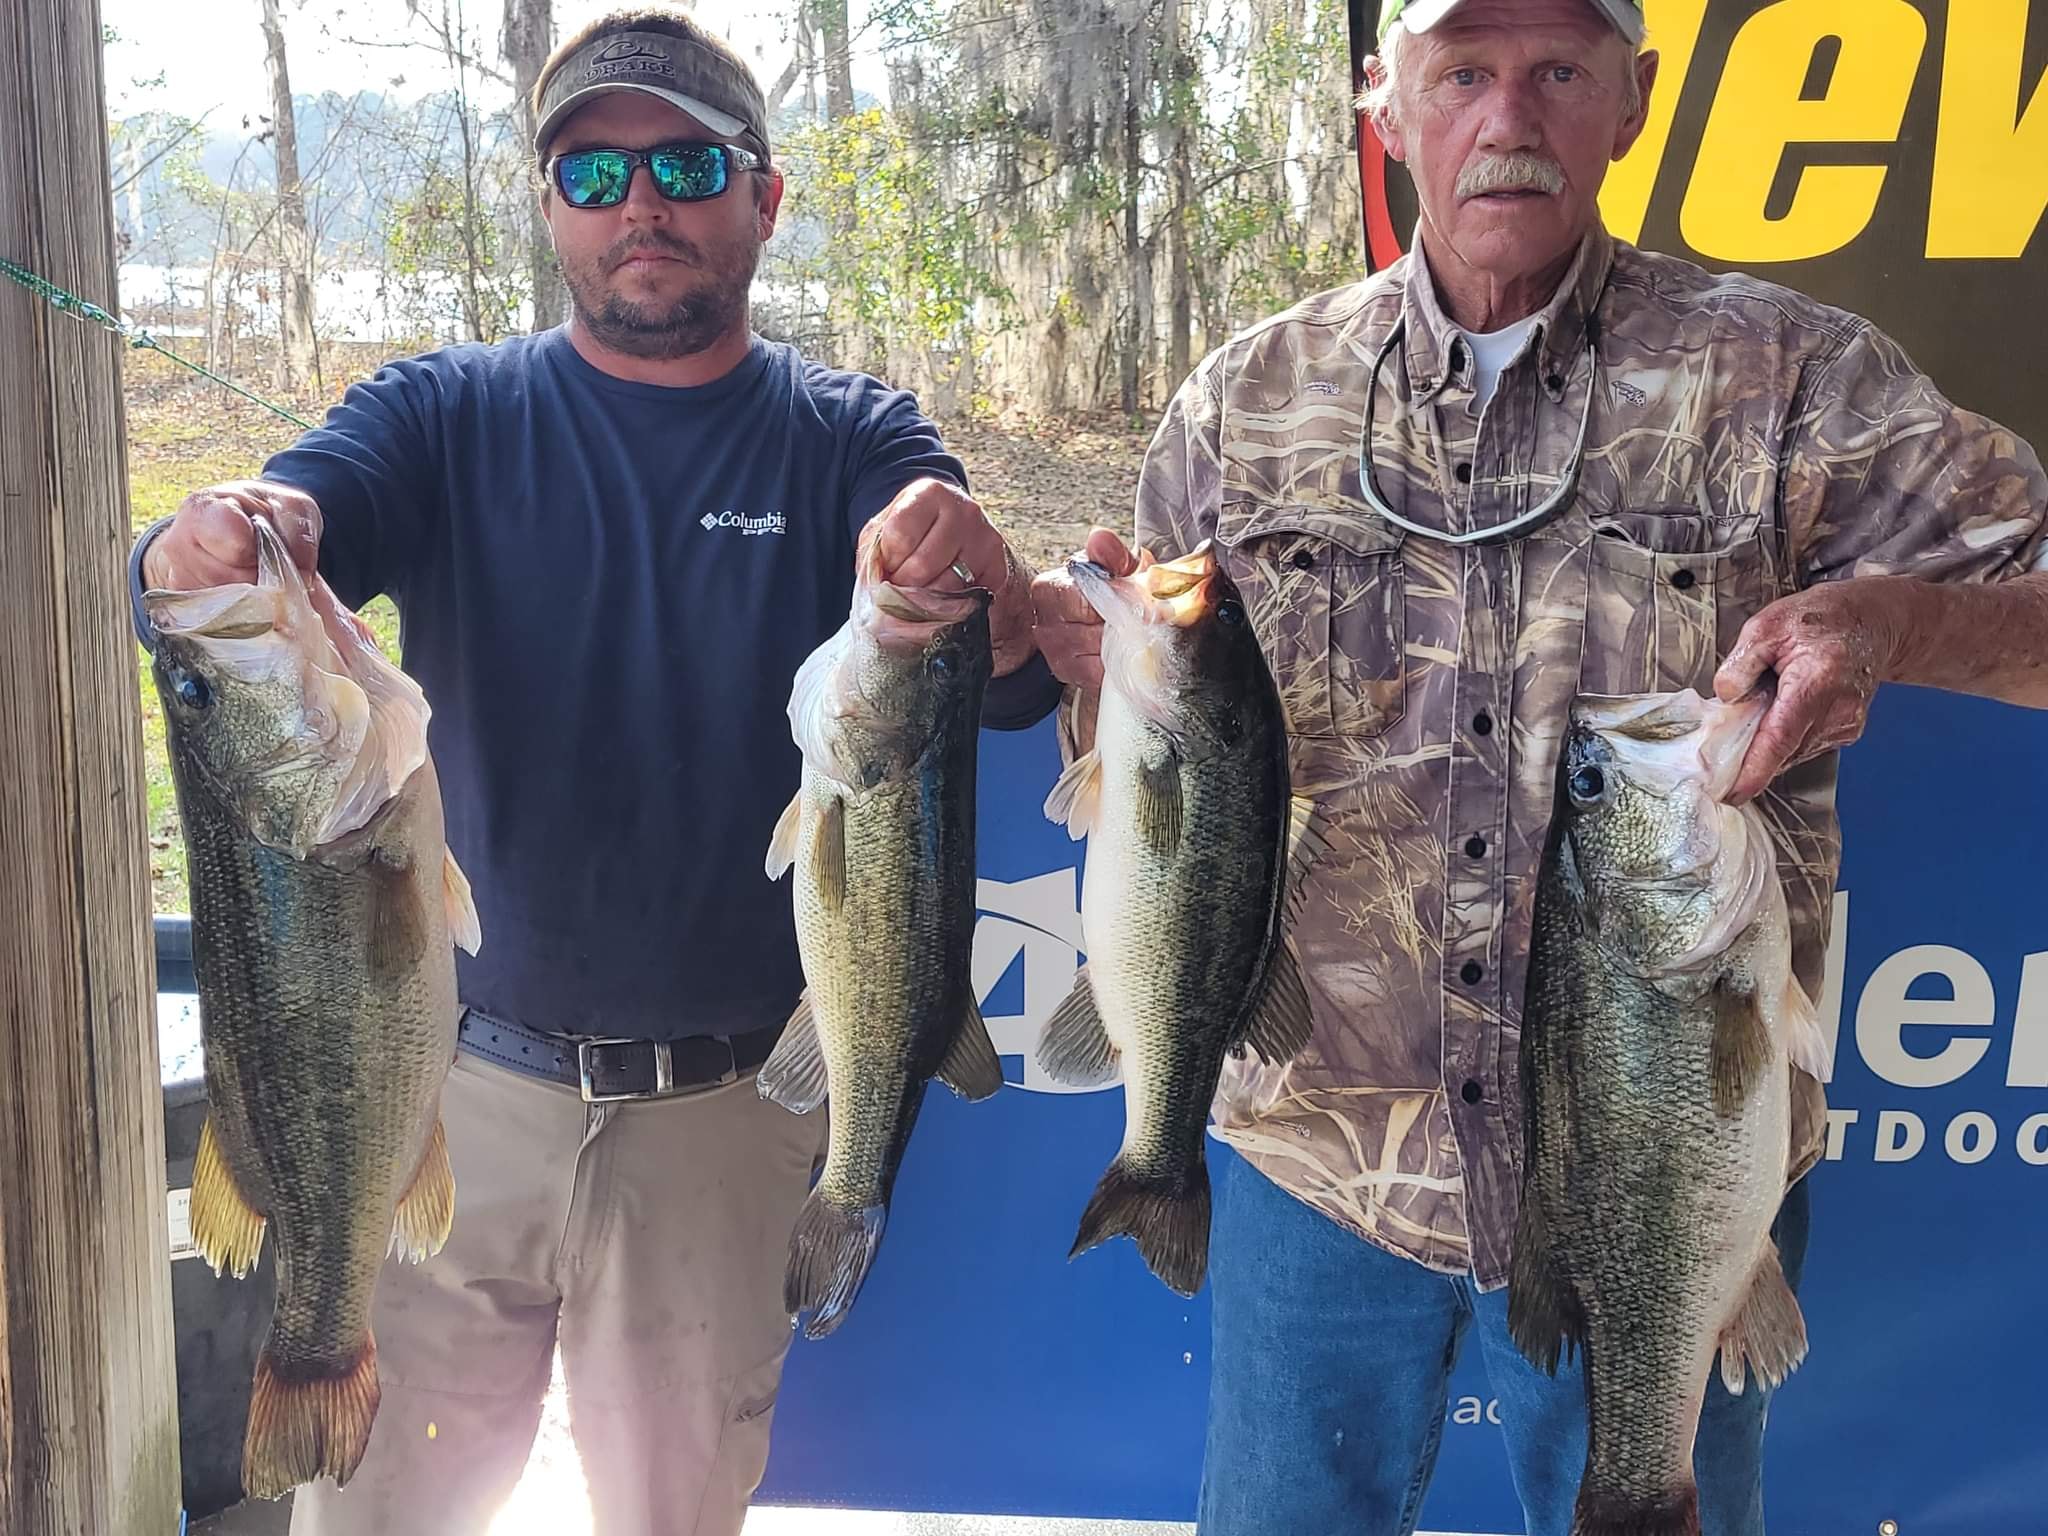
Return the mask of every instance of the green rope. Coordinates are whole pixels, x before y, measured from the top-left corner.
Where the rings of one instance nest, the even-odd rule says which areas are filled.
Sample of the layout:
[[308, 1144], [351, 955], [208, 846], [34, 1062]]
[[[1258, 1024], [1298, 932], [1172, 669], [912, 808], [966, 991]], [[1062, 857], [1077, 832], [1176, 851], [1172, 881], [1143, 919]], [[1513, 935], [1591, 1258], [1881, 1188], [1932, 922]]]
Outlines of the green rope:
[[142, 329], [129, 324], [103, 308], [4, 258], [0, 258], [0, 275], [9, 278], [59, 311], [101, 326], [123, 337], [132, 348], [154, 350], [181, 366], [251, 401], [301, 429], [311, 430], [313, 424], [232, 381], [178, 354]]

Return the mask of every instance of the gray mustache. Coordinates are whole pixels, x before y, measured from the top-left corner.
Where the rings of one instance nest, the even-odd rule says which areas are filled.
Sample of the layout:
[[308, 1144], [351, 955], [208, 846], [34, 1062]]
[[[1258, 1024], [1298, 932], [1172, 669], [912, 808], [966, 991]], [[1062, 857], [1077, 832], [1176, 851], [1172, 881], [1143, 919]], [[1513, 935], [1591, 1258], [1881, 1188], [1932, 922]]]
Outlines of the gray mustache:
[[1551, 157], [1531, 151], [1514, 151], [1473, 162], [1462, 171], [1455, 186], [1455, 196], [1462, 199], [1493, 193], [1515, 191], [1534, 191], [1554, 196], [1563, 190], [1564, 178], [1561, 166]]

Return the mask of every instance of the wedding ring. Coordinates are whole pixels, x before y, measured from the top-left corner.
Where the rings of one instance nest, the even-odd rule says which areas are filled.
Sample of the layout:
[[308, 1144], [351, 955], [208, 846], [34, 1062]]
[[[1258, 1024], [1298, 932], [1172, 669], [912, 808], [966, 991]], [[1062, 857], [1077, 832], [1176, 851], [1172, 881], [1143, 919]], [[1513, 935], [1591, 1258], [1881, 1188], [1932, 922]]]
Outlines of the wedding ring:
[[975, 586], [975, 579], [971, 570], [961, 561], [956, 559], [951, 565], [951, 569], [964, 585]]

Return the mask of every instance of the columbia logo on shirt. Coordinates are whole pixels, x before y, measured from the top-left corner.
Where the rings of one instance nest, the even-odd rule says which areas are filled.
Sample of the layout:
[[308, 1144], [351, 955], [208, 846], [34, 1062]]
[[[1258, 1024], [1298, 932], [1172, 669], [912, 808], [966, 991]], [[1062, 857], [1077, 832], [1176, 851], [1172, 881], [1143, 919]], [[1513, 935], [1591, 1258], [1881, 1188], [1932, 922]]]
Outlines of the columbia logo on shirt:
[[749, 515], [729, 509], [719, 513], [706, 513], [699, 520], [702, 527], [708, 531], [723, 529], [737, 529], [744, 536], [773, 534], [780, 536], [787, 532], [787, 520], [785, 514], [779, 512], [757, 515]]

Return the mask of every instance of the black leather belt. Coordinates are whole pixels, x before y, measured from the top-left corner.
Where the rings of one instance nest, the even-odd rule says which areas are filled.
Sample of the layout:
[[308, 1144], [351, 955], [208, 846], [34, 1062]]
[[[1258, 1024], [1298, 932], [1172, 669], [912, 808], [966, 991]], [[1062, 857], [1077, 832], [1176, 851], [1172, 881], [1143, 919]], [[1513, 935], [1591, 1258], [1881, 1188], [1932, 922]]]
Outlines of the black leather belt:
[[779, 1025], [730, 1036], [685, 1037], [670, 1041], [573, 1036], [537, 1031], [466, 1007], [460, 1023], [460, 1045], [481, 1058], [516, 1071], [577, 1088], [585, 1102], [593, 1103], [666, 1097], [734, 1081], [762, 1065], [780, 1034]]

